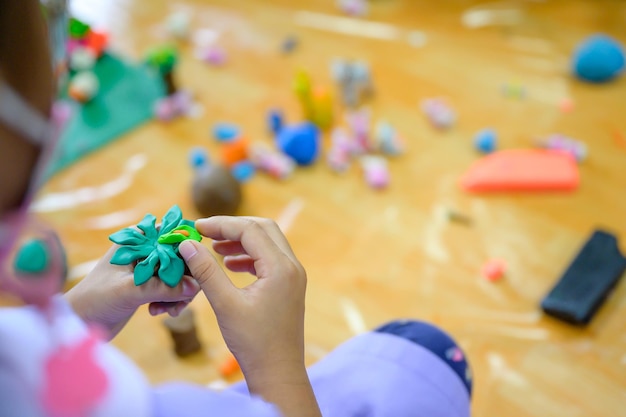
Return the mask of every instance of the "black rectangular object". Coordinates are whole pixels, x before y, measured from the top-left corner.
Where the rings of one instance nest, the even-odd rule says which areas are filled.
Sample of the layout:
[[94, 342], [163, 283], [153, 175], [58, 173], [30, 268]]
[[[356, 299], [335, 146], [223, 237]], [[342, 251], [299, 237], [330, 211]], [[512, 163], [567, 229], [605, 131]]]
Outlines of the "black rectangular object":
[[541, 307], [545, 313], [570, 323], [581, 325], [587, 324], [615, 286], [623, 274], [626, 267], [626, 258], [621, 254], [617, 243], [617, 239], [614, 235], [597, 229], [588, 240], [554, 287], [541, 302]]

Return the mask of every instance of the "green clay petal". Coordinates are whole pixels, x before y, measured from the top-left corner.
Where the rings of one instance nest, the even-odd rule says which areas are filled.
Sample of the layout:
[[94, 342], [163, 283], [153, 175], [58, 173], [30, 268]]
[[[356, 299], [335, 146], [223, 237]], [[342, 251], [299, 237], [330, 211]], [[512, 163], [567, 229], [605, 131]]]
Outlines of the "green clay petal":
[[132, 263], [139, 259], [145, 258], [151, 253], [155, 246], [149, 245], [142, 245], [140, 246], [123, 246], [118, 249], [113, 256], [110, 261], [111, 264], [120, 265], [127, 265]]
[[182, 226], [183, 225], [189, 226], [195, 229], [195, 221], [184, 219], [182, 219], [179, 224], [180, 225]]
[[138, 225], [138, 228], [144, 232], [145, 236], [149, 239], [155, 239], [158, 234], [156, 227], [156, 217], [151, 214], [147, 214]]
[[180, 226], [185, 228], [184, 230], [188, 231], [189, 232], [189, 236], [188, 239], [191, 239], [199, 242], [202, 240], [202, 236], [194, 227], [190, 227], [185, 225], [186, 226]]
[[[176, 244], [188, 239], [195, 240], [199, 242], [202, 240], [202, 236], [198, 233], [196, 229], [190, 226], [184, 224], [177, 227], [170, 232], [162, 235], [158, 238], [158, 244]], [[189, 237], [184, 235], [176, 232], [180, 230], [188, 231]]]
[[184, 262], [176, 254], [172, 246], [166, 245], [159, 245], [157, 249], [160, 263], [160, 267], [158, 273], [160, 279], [167, 285], [174, 288], [182, 279], [184, 272]]
[[178, 233], [171, 232], [164, 235], [161, 235], [158, 239], [158, 243], [161, 244], [172, 244], [179, 243], [187, 239], [187, 237], [183, 235]]
[[144, 244], [148, 242], [148, 238], [136, 230], [130, 228], [126, 228], [115, 233], [109, 236], [109, 240], [119, 245], [139, 245]]
[[155, 275], [155, 269], [158, 262], [159, 258], [157, 251], [155, 250], [145, 259], [141, 262], [137, 264], [134, 270], [134, 284], [138, 286], [146, 282]]
[[164, 216], [162, 220], [159, 236], [170, 232], [179, 225], [182, 219], [182, 211], [177, 205], [173, 205]]

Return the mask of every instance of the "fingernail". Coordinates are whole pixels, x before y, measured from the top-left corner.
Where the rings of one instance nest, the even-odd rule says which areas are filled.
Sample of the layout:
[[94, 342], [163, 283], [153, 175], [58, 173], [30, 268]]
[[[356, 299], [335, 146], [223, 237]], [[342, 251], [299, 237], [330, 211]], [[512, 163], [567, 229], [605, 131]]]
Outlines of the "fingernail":
[[183, 306], [177, 306], [172, 309], [171, 308], [168, 312], [170, 316], [174, 317], [178, 317], [183, 309], [187, 306], [185, 305], [181, 305]]
[[187, 306], [188, 305], [184, 304], [179, 306], [176, 308], [176, 316], [179, 316], [181, 313]]
[[166, 309], [162, 307], [152, 307], [150, 313], [151, 311], [151, 315], [156, 316], [162, 314], [166, 311]]
[[187, 261], [197, 254], [197, 251], [194, 245], [189, 241], [183, 241], [179, 246], [179, 251], [182, 257]]
[[187, 297], [191, 297], [197, 294], [199, 290], [199, 287], [196, 281], [190, 281], [186, 279], [184, 281], [183, 279], [182, 290], [182, 295]]
[[196, 229], [200, 228], [201, 229], [205, 227], [210, 218], [203, 218], [195, 221], [195, 225]]

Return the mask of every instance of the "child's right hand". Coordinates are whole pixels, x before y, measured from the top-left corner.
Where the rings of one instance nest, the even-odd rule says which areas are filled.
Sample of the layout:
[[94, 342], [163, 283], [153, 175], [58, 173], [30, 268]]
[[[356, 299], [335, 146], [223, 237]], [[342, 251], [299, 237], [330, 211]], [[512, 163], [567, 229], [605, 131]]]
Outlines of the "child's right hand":
[[221, 332], [229, 348], [239, 362], [251, 392], [277, 404], [285, 415], [318, 416], [319, 412], [304, 366], [304, 304], [306, 284], [306, 272], [296, 258], [284, 235], [273, 221], [259, 218], [218, 216], [196, 221], [195, 226], [201, 234], [214, 240], [213, 245], [216, 252], [225, 256], [224, 263], [227, 268], [236, 272], [249, 272], [258, 278], [255, 282], [244, 288], [235, 287], [210, 251], [198, 242], [188, 240], [180, 244], [179, 249], [193, 276], [197, 280], [215, 312]]
[[304, 345], [303, 338], [304, 304], [306, 281], [305, 271], [294, 255], [285, 237], [274, 222], [266, 219], [221, 216], [198, 220], [195, 226], [201, 234], [214, 240], [213, 245], [216, 252], [225, 256], [224, 263], [228, 269], [238, 272], [250, 272], [258, 278], [253, 284], [241, 289], [235, 287], [210, 252], [203, 246], [190, 241], [180, 245], [180, 252], [213, 308], [226, 343], [239, 362], [244, 372], [251, 371], [260, 366], [274, 366], [273, 362], [282, 362], [287, 360], [302, 361]]

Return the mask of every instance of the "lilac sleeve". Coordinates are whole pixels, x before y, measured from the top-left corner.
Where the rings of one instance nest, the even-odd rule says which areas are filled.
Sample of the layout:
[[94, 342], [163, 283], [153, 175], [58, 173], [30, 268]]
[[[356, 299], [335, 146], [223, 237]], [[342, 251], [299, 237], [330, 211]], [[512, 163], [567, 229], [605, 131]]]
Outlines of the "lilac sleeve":
[[[199, 417], [205, 416], [279, 417], [280, 413], [274, 405], [265, 402], [261, 399], [232, 391], [215, 391], [206, 387], [180, 383], [172, 383], [153, 388], [138, 367], [113, 346], [91, 336], [92, 332], [72, 310], [63, 297], [59, 296], [53, 299], [47, 314], [32, 306], [13, 308], [0, 308], [0, 417], [11, 416], [45, 417], [58, 416], [105, 417]], [[83, 382], [96, 379], [101, 377], [104, 382], [97, 394], [87, 398], [83, 395], [67, 395], [88, 385]], [[51, 358], [64, 363], [53, 368], [62, 370], [57, 379], [51, 379]], [[55, 387], [54, 395], [57, 402], [52, 403], [41, 395], [51, 389]], [[81, 359], [81, 366], [71, 366], [77, 359], [77, 352], [90, 360]], [[89, 350], [68, 350], [85, 345], [86, 340]]]
[[153, 417], [194, 417], [213, 416], [228, 417], [232, 416], [243, 417], [280, 417], [280, 413], [274, 405], [264, 402], [261, 398], [250, 397], [249, 395], [228, 390], [224, 391], [213, 391], [205, 387], [184, 383], [169, 383], [153, 389], [153, 403], [155, 412]]
[[[321, 410], [324, 417], [396, 417], [400, 416], [421, 417], [470, 417], [470, 400], [468, 392], [461, 380], [446, 363], [430, 351], [401, 337], [383, 333], [371, 332], [356, 337], [341, 345], [309, 369], [309, 376]], [[246, 384], [237, 384], [230, 389], [240, 393], [247, 393]]]
[[[0, 416], [11, 415], [45, 417], [68, 414], [50, 413], [50, 405], [41, 393], [52, 390], [63, 397], [65, 402], [56, 402], [54, 407], [80, 406], [83, 412], [71, 414], [92, 417], [200, 417], [204, 416], [279, 417], [280, 413], [275, 406], [248, 394], [245, 384], [238, 384], [224, 391], [214, 391], [205, 387], [182, 383], [172, 383], [151, 389], [146, 378], [134, 364], [113, 346], [95, 340], [87, 326], [77, 317], [62, 297], [55, 297], [46, 316], [34, 307], [5, 308], [0, 310]], [[391, 334], [373, 332], [358, 336], [346, 342], [309, 369], [309, 375], [324, 417], [395, 417], [399, 416], [422, 417], [469, 417], [469, 392], [457, 374], [438, 356], [421, 346]], [[86, 385], [81, 382], [92, 380], [92, 374], [105, 378], [106, 384], [85, 406], [82, 396], [79, 401], [68, 402], [78, 397], [64, 395]], [[88, 368], [70, 366], [76, 357], [59, 353], [80, 346], [88, 346], [87, 352]], [[64, 360], [63, 374], [54, 374], [46, 364], [58, 358]]]

